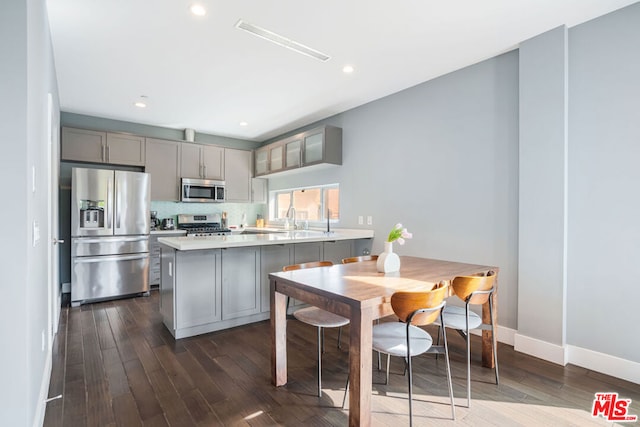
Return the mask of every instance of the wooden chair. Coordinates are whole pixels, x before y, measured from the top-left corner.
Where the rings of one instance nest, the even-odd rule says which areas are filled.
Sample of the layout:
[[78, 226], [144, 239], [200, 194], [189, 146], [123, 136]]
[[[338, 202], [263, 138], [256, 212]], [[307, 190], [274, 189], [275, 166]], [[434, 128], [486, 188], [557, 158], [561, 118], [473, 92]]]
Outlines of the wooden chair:
[[366, 255], [362, 256], [359, 256], [346, 258], [342, 259], [342, 264], [357, 262], [371, 261], [375, 261], [378, 259], [378, 255]]
[[[493, 317], [493, 300], [495, 277], [495, 272], [491, 271], [485, 276], [459, 276], [453, 279], [451, 286], [455, 295], [465, 302], [465, 306], [461, 307], [449, 305], [443, 310], [443, 324], [448, 328], [456, 329], [466, 341], [467, 363], [467, 407], [470, 407], [471, 385], [470, 377], [471, 373], [470, 346], [469, 331], [475, 329], [490, 330], [492, 334], [492, 342], [494, 358], [496, 384], [499, 384], [499, 379], [497, 355], [496, 340]], [[490, 324], [483, 324], [481, 316], [470, 310], [470, 305], [481, 305], [489, 301], [490, 313]]]
[[[318, 328], [318, 397], [322, 396], [321, 376], [322, 360], [322, 353], [324, 350], [324, 328], [339, 328], [338, 343], [338, 348], [340, 348], [341, 334], [341, 327], [349, 324], [349, 320], [343, 317], [321, 309], [317, 307], [311, 306], [294, 311], [293, 316], [298, 320], [304, 323], [314, 326]], [[334, 264], [329, 261], [319, 261], [290, 265], [283, 267], [283, 271], [289, 271], [301, 269], [332, 266]]]
[[445, 300], [448, 290], [448, 286], [443, 284], [436, 284], [431, 290], [422, 292], [395, 292], [391, 298], [391, 305], [400, 322], [388, 322], [373, 326], [373, 337], [372, 346], [374, 350], [387, 355], [386, 381], [388, 385], [389, 376], [390, 356], [404, 357], [407, 363], [410, 425], [412, 425], [412, 357], [425, 353], [444, 354], [446, 359], [447, 377], [451, 403], [452, 419], [455, 419], [455, 409], [447, 342], [445, 329], [442, 328], [444, 346], [434, 346], [431, 335], [423, 329], [418, 327], [432, 324], [438, 317], [442, 323], [443, 309], [446, 304]]

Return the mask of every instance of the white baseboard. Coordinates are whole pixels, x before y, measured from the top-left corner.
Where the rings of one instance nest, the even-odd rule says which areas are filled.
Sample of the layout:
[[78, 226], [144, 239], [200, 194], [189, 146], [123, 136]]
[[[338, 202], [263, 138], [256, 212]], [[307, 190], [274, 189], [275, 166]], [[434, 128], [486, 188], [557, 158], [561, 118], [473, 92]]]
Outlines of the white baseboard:
[[514, 350], [521, 352], [564, 366], [568, 363], [568, 352], [566, 346], [558, 345], [546, 342], [541, 340], [516, 333], [514, 339]]
[[49, 347], [46, 358], [46, 363], [41, 382], [41, 386], [39, 394], [38, 402], [36, 408], [36, 412], [33, 421], [33, 426], [38, 427], [43, 426], [46, 409], [46, 402], [48, 395], [49, 388], [52, 369], [52, 351]]
[[[498, 333], [496, 333], [498, 342], [504, 343], [508, 345], [514, 346], [516, 330], [498, 325], [496, 328]], [[472, 330], [470, 334], [477, 335], [481, 335], [482, 331], [480, 330]]]
[[640, 384], [640, 363], [620, 358], [606, 354], [570, 345], [568, 345], [569, 363], [618, 378], [638, 384]]
[[570, 345], [561, 346], [516, 333], [514, 350], [555, 363], [563, 366], [569, 363], [594, 371], [635, 383], [640, 385], [640, 363], [610, 355], [579, 347]]

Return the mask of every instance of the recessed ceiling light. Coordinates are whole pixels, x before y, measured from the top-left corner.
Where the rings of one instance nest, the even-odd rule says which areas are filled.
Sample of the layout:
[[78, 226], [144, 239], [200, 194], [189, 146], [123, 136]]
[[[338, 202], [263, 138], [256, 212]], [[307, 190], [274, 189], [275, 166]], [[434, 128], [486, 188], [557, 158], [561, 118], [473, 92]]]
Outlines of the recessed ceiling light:
[[349, 74], [354, 72], [354, 67], [350, 65], [345, 65], [342, 70], [344, 73]]
[[293, 40], [253, 24], [245, 22], [241, 19], [234, 25], [237, 28], [281, 46], [287, 48], [296, 52], [319, 60], [324, 62], [330, 59], [330, 56]]
[[248, 126], [248, 122], [244, 121], [242, 121], [238, 124], [241, 126]]
[[190, 6], [190, 9], [191, 13], [197, 16], [205, 16], [207, 12], [205, 8], [205, 7], [200, 4], [194, 4]]

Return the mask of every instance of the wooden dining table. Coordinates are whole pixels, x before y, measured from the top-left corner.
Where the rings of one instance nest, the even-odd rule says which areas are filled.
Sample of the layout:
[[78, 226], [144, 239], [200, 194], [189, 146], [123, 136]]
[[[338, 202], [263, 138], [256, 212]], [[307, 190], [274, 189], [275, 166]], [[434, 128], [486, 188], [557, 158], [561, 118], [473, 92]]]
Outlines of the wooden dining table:
[[[286, 324], [287, 296], [350, 319], [349, 350], [349, 426], [369, 426], [371, 422], [372, 366], [372, 325], [374, 320], [394, 313], [390, 304], [391, 295], [397, 291], [410, 291], [429, 290], [436, 282], [451, 281], [454, 277], [486, 273], [492, 270], [498, 274], [498, 267], [406, 256], [402, 256], [400, 272], [386, 274], [377, 272], [375, 261], [369, 261], [274, 273], [269, 274], [270, 284], [272, 363], [272, 382], [276, 387], [287, 384], [287, 339]], [[492, 336], [491, 331], [483, 331], [482, 360], [485, 367], [493, 367]], [[489, 324], [489, 303], [483, 304], [483, 321]], [[497, 279], [494, 295], [494, 320], [497, 324]]]

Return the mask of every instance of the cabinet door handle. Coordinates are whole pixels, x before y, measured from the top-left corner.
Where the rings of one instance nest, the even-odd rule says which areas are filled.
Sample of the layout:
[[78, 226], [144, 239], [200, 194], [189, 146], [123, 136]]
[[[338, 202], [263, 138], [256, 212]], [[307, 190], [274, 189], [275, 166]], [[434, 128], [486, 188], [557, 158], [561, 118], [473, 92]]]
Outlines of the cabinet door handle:
[[102, 145], [102, 149], [101, 158], [102, 162], [106, 162], [106, 145]]
[[110, 162], [110, 146], [107, 146], [107, 162]]
[[203, 164], [203, 169], [204, 173], [203, 174], [203, 178], [205, 178], [206, 180], [207, 176], [207, 168], [206, 163], [204, 166]]

